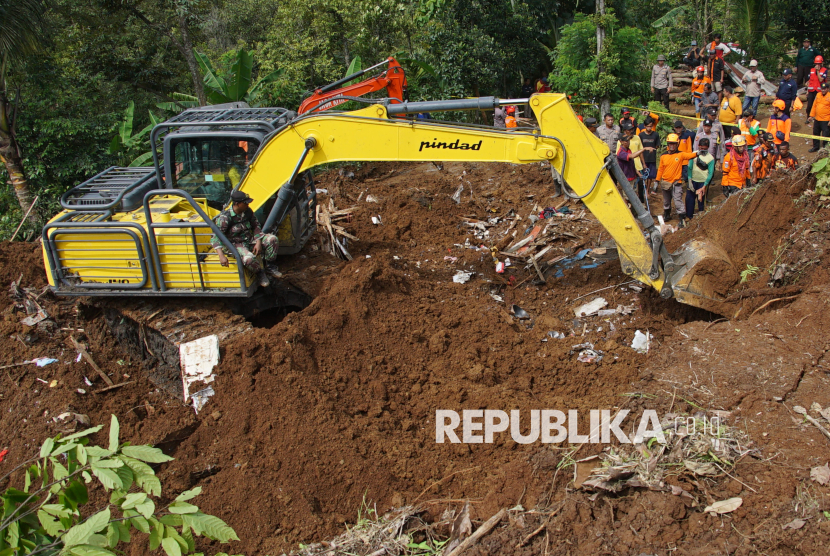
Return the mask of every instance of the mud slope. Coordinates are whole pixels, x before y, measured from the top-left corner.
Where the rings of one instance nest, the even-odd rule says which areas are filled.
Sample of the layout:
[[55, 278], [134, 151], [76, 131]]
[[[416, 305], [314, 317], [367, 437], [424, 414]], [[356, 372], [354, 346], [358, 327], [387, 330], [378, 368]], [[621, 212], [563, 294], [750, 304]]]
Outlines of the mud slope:
[[[497, 275], [489, 251], [465, 247], [506, 241], [506, 220], [487, 228], [490, 238], [463, 222], [522, 216], [511, 228], [523, 237], [529, 215], [560, 201], [551, 197], [549, 167], [497, 165], [365, 165], [320, 175], [321, 201], [342, 208], [355, 207], [345, 229], [360, 239], [347, 244], [354, 261], [338, 261], [315, 243], [280, 264], [287, 278], [316, 297], [310, 306], [273, 325], [249, 327], [229, 316], [208, 320], [214, 308], [173, 306], [162, 317], [173, 323], [179, 315], [237, 331], [222, 342], [214, 396], [199, 415], [150, 381], [152, 362], [132, 359], [111, 334], [102, 309], [45, 294], [40, 299], [55, 324], [32, 330], [19, 323], [24, 312], [9, 296], [1, 296], [0, 365], [48, 355], [60, 361], [43, 368], [23, 365], [1, 375], [0, 426], [11, 452], [3, 466], [23, 461], [45, 437], [74, 427], [52, 419], [66, 410], [88, 414], [94, 425], [116, 414], [122, 422], [122, 437], [136, 443], [156, 443], [176, 460], [158, 469], [167, 494], [201, 484], [200, 508], [226, 519], [242, 540], [229, 548], [233, 553], [280, 554], [307, 542], [333, 537], [354, 521], [364, 498], [382, 510], [416, 502], [424, 505], [429, 519], [462, 498], [472, 499], [476, 522], [520, 501], [525, 508], [563, 506], [561, 513], [521, 554], [663, 553], [680, 545], [687, 555], [734, 551], [732, 530], [665, 493], [633, 491], [607, 498], [566, 490], [570, 472], [553, 477], [567, 446], [519, 445], [502, 437], [492, 444], [468, 445], [435, 444], [436, 409], [643, 409], [695, 411], [677, 396], [711, 406], [738, 406], [742, 397], [704, 398], [683, 381], [688, 360], [699, 357], [689, 331], [708, 336], [731, 323], [709, 324], [716, 316], [660, 297], [629, 282], [616, 260], [549, 273], [546, 284], [533, 283], [535, 272], [518, 262]], [[782, 202], [788, 187], [782, 180], [731, 213], [743, 230], [778, 236], [766, 244], [742, 239], [731, 254], [738, 264], [772, 265], [777, 240], [804, 248], [826, 238], [826, 210], [816, 198], [800, 204]], [[588, 212], [571, 203], [572, 214], [559, 219], [548, 257], [559, 257], [606, 245], [608, 236]], [[809, 247], [813, 263], [802, 268], [788, 249], [778, 258], [801, 269], [768, 286], [769, 274], [730, 288], [729, 296], [748, 290], [818, 288], [826, 273], [823, 250]], [[0, 280], [8, 284], [23, 272], [23, 286], [40, 288], [45, 284], [38, 247], [1, 244]], [[799, 479], [820, 450], [818, 436], [812, 446], [780, 468], [765, 469], [758, 477], [787, 484], [759, 503], [774, 504], [783, 520]], [[130, 383], [106, 394], [93, 394], [103, 383], [67, 343], [70, 333], [89, 343], [92, 356], [114, 381]], [[478, 554], [509, 554], [528, 531], [503, 527], [476, 549]], [[575, 319], [574, 308], [599, 296], [620, 313]], [[668, 240], [674, 248], [694, 234], [720, 233], [714, 215], [734, 210], [727, 206], [706, 216], [698, 228]], [[741, 492], [742, 485], [723, 479], [698, 484], [715, 499]], [[650, 331], [655, 339], [647, 356], [629, 348], [636, 330]], [[581, 363], [573, 346], [589, 342], [603, 354], [600, 362]], [[762, 360], [793, 355], [779, 340], [758, 355]], [[735, 363], [715, 368], [711, 380], [739, 390], [727, 379]], [[821, 224], [811, 236], [796, 232], [807, 214]], [[780, 215], [759, 228], [756, 219], [769, 206], [778, 206]], [[737, 523], [746, 536], [761, 520], [755, 512]], [[783, 327], [793, 316], [762, 311], [752, 319], [775, 319]], [[797, 385], [802, 361], [781, 370]], [[824, 534], [808, 527], [800, 533], [817, 546]], [[508, 312], [512, 303], [521, 306], [531, 317], [521, 321]], [[803, 553], [778, 550], [779, 534], [764, 545], [771, 553]], [[824, 321], [817, 321], [808, 337], [827, 336]], [[474, 273], [463, 285], [452, 280], [458, 269]], [[753, 474], [738, 468], [739, 479], [748, 484]], [[579, 454], [588, 456], [602, 447], [588, 445]], [[759, 459], [768, 458], [761, 436]], [[373, 225], [370, 217], [380, 215], [383, 225]], [[463, 185], [459, 204], [451, 197]]]

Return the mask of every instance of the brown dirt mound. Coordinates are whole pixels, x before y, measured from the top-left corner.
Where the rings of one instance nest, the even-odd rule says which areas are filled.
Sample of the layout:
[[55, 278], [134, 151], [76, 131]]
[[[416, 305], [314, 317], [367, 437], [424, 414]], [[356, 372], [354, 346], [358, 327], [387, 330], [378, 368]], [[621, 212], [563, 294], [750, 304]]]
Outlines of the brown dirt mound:
[[[715, 209], [700, 217], [694, 218], [688, 227], [664, 238], [671, 253], [692, 239], [708, 241], [724, 251], [730, 262], [707, 258], [695, 267], [695, 275], [705, 275], [714, 292], [726, 300], [719, 313], [730, 316], [741, 314], [745, 316], [772, 297], [793, 292], [768, 287], [766, 281], [772, 273], [772, 267], [785, 247], [786, 237], [792, 232], [794, 224], [802, 218], [803, 212], [796, 202], [811, 183], [805, 167], [794, 175], [777, 172], [758, 187], [746, 189], [728, 199]], [[741, 272], [756, 266], [756, 272], [747, 278], [764, 277], [741, 284]]]
[[[714, 319], [713, 315], [631, 287], [616, 260], [590, 269], [574, 268], [538, 287], [525, 281], [533, 271], [514, 266], [497, 276], [488, 253], [456, 246], [475, 239], [458, 217], [484, 218], [514, 210], [525, 217], [534, 206], [552, 206], [549, 169], [537, 166], [449, 165], [441, 172], [430, 165], [369, 164], [326, 174], [319, 181], [340, 208], [356, 206], [347, 230], [361, 239], [348, 245], [354, 261], [337, 261], [314, 245], [280, 264], [289, 279], [316, 296], [313, 304], [270, 328], [252, 328], [224, 343], [213, 397], [199, 415], [155, 386], [108, 332], [102, 310], [75, 311], [75, 301], [42, 297], [57, 326], [29, 345], [8, 336], [31, 332], [18, 322], [23, 316], [5, 296], [0, 365], [49, 354], [61, 362], [39, 369], [24, 366], [0, 376], [3, 392], [0, 423], [12, 451], [4, 464], [13, 465], [33, 452], [45, 436], [72, 428], [51, 419], [64, 410], [88, 414], [95, 425], [115, 414], [121, 419], [123, 437], [135, 443], [155, 443], [176, 460], [158, 467], [167, 494], [201, 484], [200, 508], [224, 518], [240, 535], [231, 552], [276, 554], [306, 542], [333, 537], [353, 521], [364, 498], [382, 511], [416, 501], [427, 506], [427, 520], [458, 499], [472, 499], [476, 519], [486, 519], [502, 507], [552, 505], [571, 495], [558, 518], [521, 552], [512, 547], [531, 530], [508, 529], [474, 549], [478, 554], [541, 553], [547, 539], [568, 539], [550, 554], [638, 553], [651, 547], [700, 544], [702, 553], [731, 549], [732, 533], [715, 529], [714, 521], [663, 493], [633, 492], [607, 502], [565, 492], [570, 470], [551, 482], [565, 446], [519, 445], [499, 437], [494, 444], [460, 445], [434, 443], [434, 417], [436, 409], [596, 409], [669, 407], [669, 397], [656, 401], [624, 395], [633, 391], [657, 391], [664, 386], [651, 380], [651, 364], [675, 348], [674, 330], [683, 323]], [[776, 244], [767, 236], [782, 237], [799, 217], [799, 207], [784, 202], [787, 186], [780, 180], [756, 192], [742, 208], [736, 199], [696, 223], [699, 234], [720, 239], [738, 238], [730, 255], [737, 264], [771, 265]], [[1, 278], [7, 283], [24, 271], [24, 285], [43, 285], [40, 251], [21, 257], [21, 245], [0, 244]], [[115, 382], [136, 381], [108, 394], [91, 394], [102, 382], [66, 343], [70, 332], [89, 339], [91, 354]], [[562, 254], [600, 245], [604, 231], [591, 217], [573, 223], [579, 239], [561, 243]], [[574, 319], [574, 308], [601, 295], [611, 307], [632, 307], [630, 313]], [[600, 363], [579, 363], [571, 346], [588, 341], [605, 354]], [[656, 340], [648, 357], [628, 348], [636, 329], [650, 331]], [[700, 486], [714, 499], [730, 496], [740, 486], [725, 480]], [[515, 302], [532, 315], [526, 322], [515, 319], [506, 309]], [[451, 282], [459, 268], [477, 273], [466, 285]], [[786, 224], [758, 218], [774, 208]], [[675, 248], [694, 232], [687, 231], [667, 239]], [[460, 204], [450, 198], [460, 183], [466, 185]], [[215, 333], [237, 321], [217, 318]], [[548, 337], [549, 330], [567, 333], [565, 340]], [[579, 456], [595, 453], [601, 447], [588, 445]], [[37, 379], [59, 382], [51, 389]], [[381, 213], [383, 226], [369, 222]], [[764, 238], [753, 244], [751, 232]], [[84, 375], [97, 384], [85, 386]]]

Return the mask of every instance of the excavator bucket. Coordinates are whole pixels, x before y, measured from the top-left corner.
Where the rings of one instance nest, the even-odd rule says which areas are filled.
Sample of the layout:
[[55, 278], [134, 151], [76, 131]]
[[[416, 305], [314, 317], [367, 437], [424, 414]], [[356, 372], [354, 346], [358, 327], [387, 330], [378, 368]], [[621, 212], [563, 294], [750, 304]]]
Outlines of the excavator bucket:
[[735, 316], [737, 308], [734, 303], [728, 302], [726, 297], [729, 289], [737, 281], [738, 273], [725, 251], [711, 241], [694, 239], [684, 244], [678, 252], [672, 254], [676, 270], [669, 276], [675, 298], [682, 303], [698, 307], [728, 317]]

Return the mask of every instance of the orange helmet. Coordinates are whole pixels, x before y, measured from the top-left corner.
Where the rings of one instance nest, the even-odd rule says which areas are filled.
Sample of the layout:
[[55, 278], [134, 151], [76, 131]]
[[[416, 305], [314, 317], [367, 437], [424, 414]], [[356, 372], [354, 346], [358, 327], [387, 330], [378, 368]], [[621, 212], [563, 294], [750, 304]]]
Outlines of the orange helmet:
[[820, 55], [818, 56], [816, 56], [814, 60], [814, 64], [822, 64], [824, 61], [823, 57]]
[[506, 113], [509, 114], [514, 114], [516, 110], [515, 106], [508, 106], [506, 109]]
[[775, 100], [772, 104], [772, 106], [781, 110], [785, 110], [786, 106], [786, 103], [782, 100], [778, 99], [780, 100]]
[[667, 135], [666, 142], [669, 143], [679, 143], [679, 136], [676, 134], [672, 133]]
[[703, 66], [698, 66], [696, 69], [697, 73], [698, 72], [704, 73], [705, 71], [705, 67]]

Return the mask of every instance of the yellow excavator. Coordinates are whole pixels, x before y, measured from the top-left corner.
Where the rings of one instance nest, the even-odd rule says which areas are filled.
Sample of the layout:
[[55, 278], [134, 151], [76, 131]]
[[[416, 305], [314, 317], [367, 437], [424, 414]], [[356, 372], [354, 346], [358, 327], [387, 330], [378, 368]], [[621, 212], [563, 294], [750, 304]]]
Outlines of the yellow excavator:
[[[456, 161], [525, 163], [550, 162], [556, 179], [571, 198], [581, 199], [615, 240], [624, 273], [658, 290], [661, 296], [718, 312], [718, 296], [707, 286], [706, 273], [694, 271], [706, 259], [717, 259], [699, 268], [721, 268], [730, 262], [721, 249], [694, 240], [672, 255], [667, 251], [658, 228], [621, 171], [607, 145], [590, 133], [580, 122], [563, 94], [536, 94], [527, 99], [482, 98], [372, 105], [351, 112], [296, 113], [280, 108], [253, 108], [237, 104], [190, 109], [155, 127], [151, 134], [155, 166], [143, 168], [110, 168], [62, 195], [62, 211], [42, 229], [43, 249], [50, 287], [58, 295], [93, 296], [157, 296], [238, 298], [267, 297], [271, 305], [304, 306], [302, 292], [276, 279], [264, 291], [243, 267], [238, 253], [212, 220], [227, 204], [232, 190], [242, 190], [255, 200], [251, 205], [266, 232], [278, 233], [281, 255], [299, 252], [315, 230], [316, 196], [309, 169], [325, 163], [352, 161]], [[528, 103], [540, 128], [512, 130], [415, 118], [418, 113], [463, 110], [493, 110], [496, 106]], [[229, 267], [222, 267], [209, 242], [215, 234], [231, 254]], [[238, 165], [228, 163], [228, 153], [236, 153]]]

